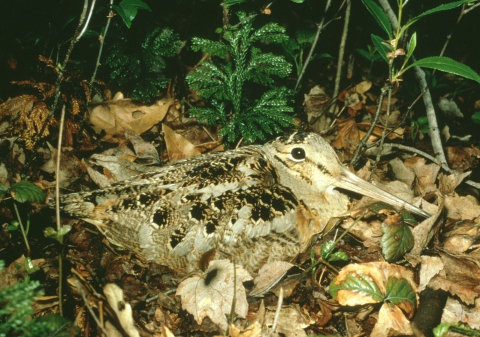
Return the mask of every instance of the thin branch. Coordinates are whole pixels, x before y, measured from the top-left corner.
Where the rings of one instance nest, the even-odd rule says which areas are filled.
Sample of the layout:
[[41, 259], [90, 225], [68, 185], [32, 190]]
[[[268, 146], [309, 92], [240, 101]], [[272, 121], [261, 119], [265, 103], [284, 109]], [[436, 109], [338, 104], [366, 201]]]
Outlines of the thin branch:
[[381, 111], [381, 108], [383, 104], [383, 100], [385, 95], [389, 90], [389, 84], [386, 84], [381, 90], [380, 96], [378, 100], [378, 104], [376, 112], [373, 120], [372, 121], [369, 129], [356, 149], [353, 155], [351, 163], [355, 167], [364, 152], [368, 147], [366, 143], [370, 137], [374, 130], [378, 122]]
[[45, 130], [49, 122], [55, 111], [58, 104], [59, 98], [61, 93], [60, 88], [63, 77], [64, 71], [67, 65], [70, 56], [73, 50], [75, 44], [77, 40], [76, 37], [79, 36], [83, 23], [85, 20], [88, 7], [88, 0], [84, 0], [84, 4], [82, 12], [74, 36], [71, 41], [63, 63], [61, 67], [57, 67], [58, 74], [57, 79], [55, 83], [55, 88], [54, 101], [50, 109], [49, 114], [44, 123], [40, 131], [31, 156], [25, 163], [21, 175], [25, 176], [32, 162], [37, 156], [37, 151], [40, 145], [40, 141]]
[[74, 42], [78, 42], [81, 37], [82, 37], [88, 26], [94, 9], [95, 7], [96, 0], [92, 0], [92, 4], [91, 4], [89, 13], [84, 26], [82, 30], [80, 32], [76, 37], [75, 39], [76, 41]]
[[[383, 145], [385, 146], [384, 147], [396, 148], [401, 150], [406, 151], [417, 154], [435, 163], [440, 166], [443, 170], [451, 174], [457, 173], [455, 171], [451, 169], [447, 166], [445, 166], [434, 157], [425, 152], [420, 150], [413, 147], [407, 146], [401, 144], [391, 143], [387, 143]], [[473, 180], [466, 180], [463, 182], [469, 185], [478, 189], [480, 189], [480, 183], [472, 181]]]
[[309, 63], [312, 57], [314, 49], [315, 49], [317, 43], [321, 32], [324, 28], [324, 23], [326, 14], [331, 3], [331, 0], [327, 0], [325, 7], [324, 14], [320, 23], [318, 26], [317, 32], [315, 36], [315, 38], [311, 46], [309, 53], [298, 78], [294, 89], [296, 90], [298, 87], [304, 74]]
[[[61, 152], [63, 131], [64, 127], [65, 111], [65, 105], [63, 105], [62, 110], [59, 131], [57, 150], [56, 173], [55, 192], [56, 190], [56, 206], [55, 204], [56, 213], [57, 233], [60, 233], [61, 228], [60, 207], [60, 172]], [[58, 288], [59, 308], [59, 312], [62, 317], [63, 315], [63, 284], [62, 280], [63, 270], [63, 261], [62, 252], [60, 252], [58, 257], [59, 265], [59, 284]], [[61, 244], [63, 245], [63, 236], [58, 235], [56, 239], [61, 240]]]
[[[106, 25], [102, 35], [100, 35], [100, 42], [99, 51], [96, 62], [93, 74], [89, 84], [89, 88], [90, 92], [91, 93], [95, 79], [98, 67], [100, 65], [100, 61], [106, 36], [108, 31], [111, 20], [113, 16], [113, 11], [111, 8], [113, 4], [113, 0], [110, 0], [110, 6], [109, 13]], [[88, 98], [91, 99], [91, 97]]]
[[[339, 50], [339, 54], [337, 62], [337, 69], [335, 82], [334, 91], [332, 97], [337, 97], [339, 91], [342, 71], [342, 67], [345, 50], [346, 40], [347, 40], [349, 23], [351, 10], [351, 0], [347, 0], [347, 5], [345, 13], [344, 25]], [[334, 105], [331, 105], [331, 110], [334, 110]]]
[[[429, 135], [431, 139], [434, 152], [436, 157], [444, 166], [448, 166], [446, 158], [443, 149], [440, 133], [433, 103], [424, 72], [420, 67], [414, 67], [415, 76], [420, 85], [420, 87], [425, 88], [424, 91], [423, 99], [429, 124]], [[379, 2], [385, 12], [386, 12], [394, 30], [398, 29], [398, 22], [388, 1], [386, 0], [379, 0]], [[414, 57], [412, 54], [411, 58], [412, 62], [416, 62]]]

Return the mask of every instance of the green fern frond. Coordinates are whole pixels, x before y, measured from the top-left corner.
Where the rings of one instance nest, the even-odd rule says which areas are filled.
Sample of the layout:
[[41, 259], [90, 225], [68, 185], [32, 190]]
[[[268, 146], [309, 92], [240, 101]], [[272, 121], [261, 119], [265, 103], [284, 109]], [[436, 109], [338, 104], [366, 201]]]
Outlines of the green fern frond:
[[[233, 142], [243, 136], [247, 143], [260, 139], [265, 139], [267, 134], [277, 133], [292, 124], [293, 119], [289, 114], [294, 110], [289, 105], [291, 92], [285, 88], [275, 87], [275, 81], [273, 76], [286, 77], [291, 72], [292, 66], [282, 56], [278, 56], [271, 53], [263, 53], [260, 48], [253, 46], [254, 42], [268, 41], [277, 43], [287, 40], [285, 29], [274, 23], [270, 23], [256, 30], [252, 26], [253, 17], [239, 12], [240, 25], [227, 29], [224, 35], [224, 41], [216, 41], [194, 38], [192, 48], [223, 59], [204, 62], [193, 72], [186, 77], [191, 88], [196, 90], [200, 97], [211, 100], [212, 107], [193, 108], [189, 111], [191, 115], [212, 125], [218, 125], [222, 127], [220, 135], [225, 137], [228, 142]], [[255, 90], [247, 90], [249, 84], [263, 85], [265, 89]], [[226, 59], [227, 54], [230, 58]]]
[[229, 50], [228, 46], [223, 43], [216, 41], [209, 40], [196, 37], [192, 38], [192, 49], [195, 51], [201, 51], [212, 56], [217, 56], [221, 58], [225, 58]]
[[165, 58], [175, 56], [181, 43], [177, 34], [170, 29], [157, 27], [137, 42], [138, 38], [131, 36], [127, 39], [129, 31], [123, 31], [114, 43], [113, 42], [108, 51], [108, 56], [105, 62], [111, 70], [110, 76], [114, 84], [120, 86], [129, 85], [133, 87], [131, 98], [149, 103], [159, 96], [159, 90], [166, 87], [169, 81], [164, 72], [166, 65]]

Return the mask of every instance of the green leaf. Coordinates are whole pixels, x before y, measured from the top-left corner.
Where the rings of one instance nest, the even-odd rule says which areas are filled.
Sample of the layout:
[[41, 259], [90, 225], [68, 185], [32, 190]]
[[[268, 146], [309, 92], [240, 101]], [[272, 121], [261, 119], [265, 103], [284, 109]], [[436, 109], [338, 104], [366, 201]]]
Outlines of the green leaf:
[[297, 3], [302, 3], [306, 0], [291, 0], [292, 2]]
[[25, 270], [26, 270], [28, 274], [31, 274], [39, 270], [41, 268], [34, 266], [33, 262], [30, 257], [26, 257], [24, 263]]
[[330, 240], [322, 244], [321, 249], [321, 256], [324, 260], [328, 260], [329, 255], [332, 253], [335, 247], [334, 245], [334, 241], [332, 240]]
[[8, 189], [5, 185], [1, 184], [0, 185], [0, 200], [3, 197], [8, 190]]
[[388, 53], [391, 52], [391, 48], [387, 47], [384, 43], [384, 40], [380, 37], [374, 34], [371, 34], [371, 38], [374, 45], [377, 50], [384, 60], [388, 63], [389, 63], [389, 59], [387, 56]]
[[450, 10], [463, 5], [463, 4], [472, 2], [472, 0], [460, 0], [462, 1], [450, 2], [452, 3], [443, 4], [427, 11], [407, 21], [402, 28], [400, 36], [404, 34], [402, 33], [407, 29], [414, 23], [420, 19], [431, 14], [443, 11]]
[[363, 3], [376, 20], [377, 22], [380, 26], [387, 34], [390, 41], [393, 37], [392, 29], [391, 24], [387, 16], [380, 6], [371, 0], [362, 0]]
[[437, 337], [443, 337], [449, 330], [453, 323], [444, 322], [444, 323], [439, 324], [438, 326], [433, 329], [434, 336]]
[[417, 121], [419, 128], [420, 131], [425, 134], [428, 134], [429, 130], [428, 117], [424, 116], [425, 117], [419, 117], [417, 120]]
[[473, 80], [480, 83], [480, 76], [472, 69], [468, 66], [452, 59], [445, 57], [436, 56], [432, 57], [428, 57], [417, 61], [405, 68], [403, 72], [411, 68], [416, 66], [435, 69], [454, 74]]
[[339, 290], [347, 290], [361, 294], [369, 296], [377, 302], [382, 302], [385, 298], [376, 284], [372, 279], [364, 275], [356, 274], [349, 274], [347, 279], [340, 283], [336, 285], [336, 277], [331, 283], [329, 289], [331, 295], [335, 300]]
[[[416, 308], [416, 293], [412, 288], [409, 282], [405, 279], [398, 279], [394, 277], [388, 277], [385, 293], [385, 300], [393, 304], [405, 307], [403, 304], [411, 305], [414, 308]], [[408, 302], [410, 303], [403, 303]]]
[[147, 4], [141, 0], [124, 0], [118, 5], [112, 5], [112, 7], [118, 14], [122, 19], [127, 27], [130, 28], [133, 20], [134, 20], [138, 12], [138, 9], [144, 9], [150, 11], [152, 11]]
[[34, 202], [43, 203], [45, 200], [45, 192], [39, 188], [39, 187], [28, 181], [20, 181], [12, 186], [9, 190], [11, 194], [13, 199], [17, 201], [22, 203], [27, 202]]
[[71, 226], [67, 225], [63, 225], [57, 233], [57, 230], [51, 227], [47, 227], [44, 231], [44, 235], [45, 237], [54, 239], [61, 243], [63, 243], [63, 237], [71, 230]]
[[337, 261], [348, 261], [348, 256], [345, 252], [341, 251], [337, 251], [329, 256], [328, 261], [332, 262]]
[[[472, 121], [476, 124], [480, 124], [480, 111], [476, 111], [472, 116]], [[0, 190], [0, 194], [1, 196], [1, 192]]]
[[408, 44], [407, 51], [407, 59], [409, 59], [413, 53], [416, 47], [417, 41], [417, 36], [415, 31], [412, 35]]
[[388, 225], [384, 222], [382, 225], [382, 232], [384, 233], [381, 240], [382, 251], [385, 257], [388, 262], [393, 262], [398, 260], [402, 257], [413, 248], [414, 242], [413, 235], [408, 225], [401, 218], [401, 216], [397, 216], [401, 219], [398, 223]]
[[246, 1], [247, 0], [226, 0], [222, 2], [221, 5], [227, 8], [228, 8], [233, 5], [242, 3]]

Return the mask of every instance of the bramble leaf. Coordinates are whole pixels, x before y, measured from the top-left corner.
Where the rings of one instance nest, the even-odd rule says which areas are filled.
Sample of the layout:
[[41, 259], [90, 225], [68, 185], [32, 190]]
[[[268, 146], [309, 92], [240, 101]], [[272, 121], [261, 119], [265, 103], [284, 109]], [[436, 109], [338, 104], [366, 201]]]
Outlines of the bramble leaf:
[[11, 194], [13, 199], [17, 201], [22, 203], [27, 202], [34, 202], [43, 203], [45, 200], [45, 192], [39, 188], [39, 187], [28, 181], [20, 181], [12, 186], [9, 190], [10, 194]]

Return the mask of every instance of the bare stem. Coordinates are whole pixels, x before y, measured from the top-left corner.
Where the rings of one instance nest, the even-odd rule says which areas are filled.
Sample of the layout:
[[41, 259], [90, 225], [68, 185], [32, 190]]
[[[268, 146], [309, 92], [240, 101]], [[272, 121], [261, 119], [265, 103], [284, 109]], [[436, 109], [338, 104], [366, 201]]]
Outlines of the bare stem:
[[326, 14], [331, 3], [331, 0], [327, 0], [325, 6], [324, 15], [318, 27], [316, 35], [311, 47], [309, 53], [298, 78], [295, 86], [295, 90], [297, 89], [305, 72], [308, 65], [310, 61], [319, 38], [320, 34], [324, 27], [324, 23]]

